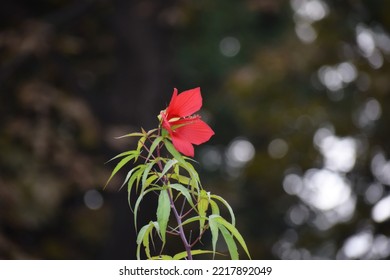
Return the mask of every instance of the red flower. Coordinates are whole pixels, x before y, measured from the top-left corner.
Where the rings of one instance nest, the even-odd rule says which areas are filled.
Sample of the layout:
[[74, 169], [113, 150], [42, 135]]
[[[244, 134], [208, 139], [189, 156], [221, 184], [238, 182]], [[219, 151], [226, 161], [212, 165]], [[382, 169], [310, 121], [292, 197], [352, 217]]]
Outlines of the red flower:
[[173, 95], [168, 107], [160, 113], [160, 118], [162, 123], [162, 127], [167, 130], [172, 140], [173, 145], [178, 151], [187, 156], [194, 157], [194, 149], [193, 144], [198, 145], [208, 141], [214, 132], [206, 123], [202, 121], [200, 115], [192, 115], [202, 107], [202, 99], [200, 89], [200, 87], [185, 91], [179, 95], [176, 87], [173, 92]]

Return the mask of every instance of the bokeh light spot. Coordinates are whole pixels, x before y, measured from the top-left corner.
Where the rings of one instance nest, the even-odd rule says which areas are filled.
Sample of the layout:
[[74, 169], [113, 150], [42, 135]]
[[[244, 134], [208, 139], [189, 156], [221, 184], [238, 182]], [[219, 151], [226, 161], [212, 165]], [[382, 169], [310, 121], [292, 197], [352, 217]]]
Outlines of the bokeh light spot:
[[239, 167], [244, 165], [251, 160], [252, 160], [255, 154], [255, 149], [251, 142], [245, 139], [236, 139], [231, 142], [231, 143], [228, 148], [227, 153], [227, 157], [229, 161], [229, 163], [233, 166], [237, 166]]
[[268, 153], [271, 158], [278, 159], [282, 158], [287, 154], [288, 150], [288, 145], [286, 141], [282, 139], [275, 139], [271, 141], [268, 146]]
[[220, 41], [220, 45], [219, 45], [221, 53], [225, 56], [228, 57], [232, 57], [236, 56], [239, 52], [241, 47], [241, 45], [238, 39], [234, 37], [225, 37]]
[[104, 202], [103, 196], [96, 190], [88, 190], [84, 195], [84, 202], [86, 206], [87, 207], [92, 210], [96, 210], [102, 207]]
[[373, 241], [373, 237], [371, 233], [369, 232], [362, 232], [350, 237], [346, 240], [344, 245], [343, 248], [344, 253], [347, 258], [353, 259], [361, 257], [367, 253], [370, 249], [372, 245]]
[[373, 220], [379, 223], [383, 222], [389, 219], [390, 217], [390, 196], [388, 196], [382, 199], [376, 204], [375, 205], [372, 210], [372, 216]]

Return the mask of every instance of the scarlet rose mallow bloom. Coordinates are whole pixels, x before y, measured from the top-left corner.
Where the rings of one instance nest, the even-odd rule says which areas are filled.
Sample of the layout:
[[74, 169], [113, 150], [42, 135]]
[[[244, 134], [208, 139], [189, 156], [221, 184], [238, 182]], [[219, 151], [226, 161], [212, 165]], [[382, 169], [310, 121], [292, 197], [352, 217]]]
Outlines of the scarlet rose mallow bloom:
[[161, 112], [159, 117], [163, 128], [168, 132], [175, 148], [181, 153], [187, 156], [194, 157], [194, 149], [193, 144], [198, 145], [208, 141], [215, 132], [203, 121], [199, 115], [192, 115], [202, 108], [202, 98], [199, 86], [198, 88], [191, 89], [178, 94], [178, 90], [175, 88], [170, 102], [167, 108]]

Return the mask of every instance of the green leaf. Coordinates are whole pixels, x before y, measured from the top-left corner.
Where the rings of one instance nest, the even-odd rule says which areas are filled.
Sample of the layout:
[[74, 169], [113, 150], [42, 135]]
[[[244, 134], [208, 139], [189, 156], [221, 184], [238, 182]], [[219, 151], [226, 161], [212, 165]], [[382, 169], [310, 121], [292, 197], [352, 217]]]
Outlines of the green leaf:
[[197, 172], [191, 163], [187, 162], [179, 162], [181, 167], [185, 169], [187, 171], [191, 178], [192, 178], [196, 181], [199, 182], [199, 176]]
[[215, 257], [216, 249], [217, 239], [218, 241], [219, 230], [217, 220], [216, 222], [214, 216], [210, 216], [209, 223], [210, 229], [212, 236], [212, 242], [213, 254], [213, 258]]
[[188, 189], [182, 185], [177, 183], [175, 184], [171, 184], [168, 186], [176, 190], [182, 194], [186, 199], [193, 209], [194, 207], [195, 209], [195, 205], [193, 203], [192, 198]]
[[127, 174], [124, 181], [120, 187], [119, 190], [121, 190], [126, 183], [127, 182], [128, 182], [131, 176], [138, 168], [138, 166], [137, 166], [133, 168], [127, 173]]
[[183, 162], [180, 162], [178, 163], [180, 167], [187, 171], [188, 175], [190, 176], [190, 180], [189, 184], [191, 185], [192, 190], [197, 191], [199, 194], [200, 190], [200, 186], [199, 188], [200, 182], [199, 176], [195, 169], [190, 163], [186, 162], [182, 163]]
[[210, 199], [210, 201], [211, 211], [213, 215], [220, 215], [220, 211], [217, 203], [214, 201]]
[[136, 231], [137, 229], [137, 215], [139, 206], [141, 202], [144, 197], [145, 196], [149, 193], [153, 191], [160, 191], [164, 189], [161, 187], [153, 187], [155, 188], [151, 188], [140, 194], [137, 199], [134, 208], [134, 224]]
[[157, 147], [164, 138], [165, 137], [160, 136], [156, 138], [153, 142], [151, 146], [150, 145], [149, 153], [146, 160], [148, 160], [150, 158]]
[[170, 205], [170, 201], [168, 191], [165, 189], [160, 191], [158, 202], [157, 213], [157, 221], [159, 225], [162, 241], [164, 245], [166, 241], [166, 229], [168, 224], [170, 213], [171, 208]]
[[136, 132], [132, 133], [117, 137], [115, 137], [115, 139], [119, 139], [127, 137], [136, 137], [149, 136], [156, 131], [157, 131], [157, 129], [153, 129], [147, 132], [143, 129], [140, 130], [143, 132]]
[[[208, 220], [208, 218], [206, 217], [194, 216], [196, 217], [192, 217], [188, 219], [181, 223], [181, 226], [183, 226], [196, 221], [204, 220]], [[174, 229], [176, 229], [180, 226], [178, 226]]]
[[141, 244], [144, 237], [146, 231], [150, 225], [148, 224], [146, 225], [144, 225], [140, 230], [137, 236], [136, 242], [137, 244]]
[[127, 137], [140, 137], [144, 136], [144, 133], [138, 132], [134, 132], [136, 133], [132, 133], [124, 135], [117, 137], [115, 137], [115, 139], [119, 139]]
[[133, 150], [129, 151], [126, 151], [119, 154], [107, 161], [106, 164], [118, 158], [123, 157], [127, 155], [133, 154], [134, 153], [138, 153], [137, 151]]
[[[216, 220], [217, 218], [218, 223], [222, 225], [228, 229], [231, 233], [237, 240], [246, 253], [249, 258], [251, 258], [247, 247], [245, 242], [242, 236], [239, 232], [235, 227], [235, 226], [230, 223], [220, 216], [215, 217]], [[210, 217], [210, 219], [212, 215], [213, 216], [212, 214]]]
[[191, 161], [195, 163], [200, 163], [193, 158], [185, 156], [182, 157], [187, 161], [185, 162]]
[[214, 194], [210, 195], [210, 197], [211, 201], [213, 199], [217, 200], [224, 204], [225, 206], [228, 210], [230, 214], [231, 218], [231, 223], [234, 227], [235, 225], [235, 216], [232, 208], [226, 200], [219, 196]]
[[[209, 192], [208, 194], [205, 190], [201, 190], [200, 194], [198, 198], [197, 209], [200, 217], [206, 217], [206, 213], [208, 209], [209, 203]], [[205, 221], [204, 219], [200, 219], [202, 220], [199, 220], [200, 224], [200, 233], [204, 228]]]
[[147, 138], [147, 136], [145, 135], [141, 137], [138, 142], [137, 146], [137, 150], [140, 154], [141, 153], [141, 149], [144, 145], [145, 142]]
[[162, 160], [159, 158], [157, 158], [147, 164], [142, 176], [142, 181], [141, 186], [142, 184], [141, 194], [143, 190], [144, 191], [147, 186], [146, 183], [147, 178], [151, 175], [155, 175], [156, 174], [155, 172], [151, 172], [151, 170], [156, 163], [157, 161]]
[[[213, 251], [206, 250], [202, 250], [198, 249], [199, 250], [191, 250], [191, 255], [192, 255], [207, 254], [213, 253]], [[184, 258], [188, 256], [187, 252], [185, 251], [179, 253], [175, 255], [174, 254], [173, 260], [179, 260]]]
[[150, 186], [150, 185], [154, 185], [156, 184], [151, 184], [158, 179], [158, 176], [154, 174], [149, 177], [147, 179], [143, 187], [143, 191], [144, 190]]
[[155, 256], [150, 259], [152, 260], [173, 260], [173, 257], [168, 255], [158, 255], [160, 256]]
[[130, 192], [135, 182], [136, 186], [137, 193], [138, 191], [138, 186], [142, 175], [146, 167], [146, 165], [145, 164], [141, 164], [137, 166], [134, 168], [138, 170], [134, 172], [133, 173], [128, 182], [128, 192]]
[[132, 154], [122, 159], [115, 167], [105, 185], [105, 187], [106, 187], [116, 173], [127, 163], [131, 160], [135, 158], [138, 155], [136, 154]]
[[131, 206], [131, 192], [135, 181], [137, 180], [138, 182], [136, 183], [137, 185], [136, 189], [138, 190], [138, 186], [141, 175], [142, 176], [144, 168], [147, 167], [143, 164], [140, 164], [133, 168], [132, 170], [134, 170], [131, 175], [128, 181], [128, 203], [130, 207], [131, 211], [133, 211], [132, 207]]
[[169, 133], [166, 129], [162, 128], [161, 131], [161, 135], [165, 138], [169, 137]]
[[198, 184], [200, 184], [199, 176], [194, 167], [190, 163], [186, 161], [184, 157], [175, 149], [173, 145], [168, 139], [164, 139], [164, 143], [169, 153], [177, 160], [181, 167], [187, 171], [191, 178], [190, 183], [191, 181], [191, 185], [194, 189], [198, 190]]
[[156, 129], [152, 129], [147, 132], [146, 132], [142, 129], [143, 132], [146, 133], [147, 136], [154, 136], [152, 134], [158, 130], [158, 128], [154, 128]]
[[182, 155], [178, 152], [170, 141], [166, 138], [165, 137], [164, 142], [165, 146], [168, 151], [178, 162], [182, 163], [186, 162], [185, 161]]
[[230, 233], [223, 225], [219, 224], [218, 227], [222, 234], [228, 247], [229, 252], [232, 260], [238, 260], [239, 258], [239, 256], [236, 244], [231, 234]]
[[173, 174], [169, 177], [172, 179], [173, 179], [182, 184], [188, 186], [190, 185], [191, 179], [189, 177], [177, 174]]
[[178, 162], [176, 159], [170, 159], [165, 165], [164, 169], [163, 170], [159, 176], [159, 179], [161, 179], [172, 167], [174, 165]]
[[151, 236], [153, 228], [156, 228], [157, 232], [159, 232], [159, 226], [157, 222], [154, 222], [150, 221], [149, 224], [143, 226], [137, 236], [137, 241], [136, 239], [137, 247], [137, 251], [136, 256], [137, 254], [137, 259], [140, 260], [140, 252], [141, 244], [144, 246], [145, 252], [148, 259], [151, 259], [150, 250], [149, 243], [150, 245], [149, 239]]
[[137, 241], [136, 239], [137, 247], [137, 251], [136, 255], [138, 260], [140, 260], [140, 252], [141, 244], [142, 244], [145, 237], [146, 236], [148, 236], [147, 231], [149, 230], [150, 224], [150, 223], [148, 224], [143, 226], [139, 232], [137, 236]]

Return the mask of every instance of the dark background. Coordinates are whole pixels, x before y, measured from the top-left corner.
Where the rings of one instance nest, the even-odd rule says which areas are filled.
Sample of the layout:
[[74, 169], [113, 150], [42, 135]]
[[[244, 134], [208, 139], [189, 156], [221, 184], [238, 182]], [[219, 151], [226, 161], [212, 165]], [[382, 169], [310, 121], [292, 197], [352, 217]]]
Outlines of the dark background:
[[[117, 191], [122, 179], [119, 175], [107, 189], [103, 187], [114, 165], [105, 163], [112, 156], [135, 146], [128, 140], [114, 140], [117, 135], [157, 127], [157, 115], [168, 103], [174, 86], [180, 91], [201, 86], [204, 102], [202, 115], [217, 134], [207, 143], [195, 149], [202, 181], [206, 188], [228, 200], [237, 214], [237, 227], [245, 238], [254, 259], [387, 259], [390, 255], [390, 197], [390, 136], [389, 125], [390, 72], [390, 2], [377, 0], [266, 0], [164, 1], [98, 0], [94, 1], [28, 0], [0, 2], [0, 259], [135, 259], [135, 232], [125, 190]], [[153, 218], [154, 208], [143, 205], [140, 215], [145, 222]], [[166, 250], [172, 254], [181, 249], [172, 244]], [[211, 245], [205, 237], [205, 247]]]

